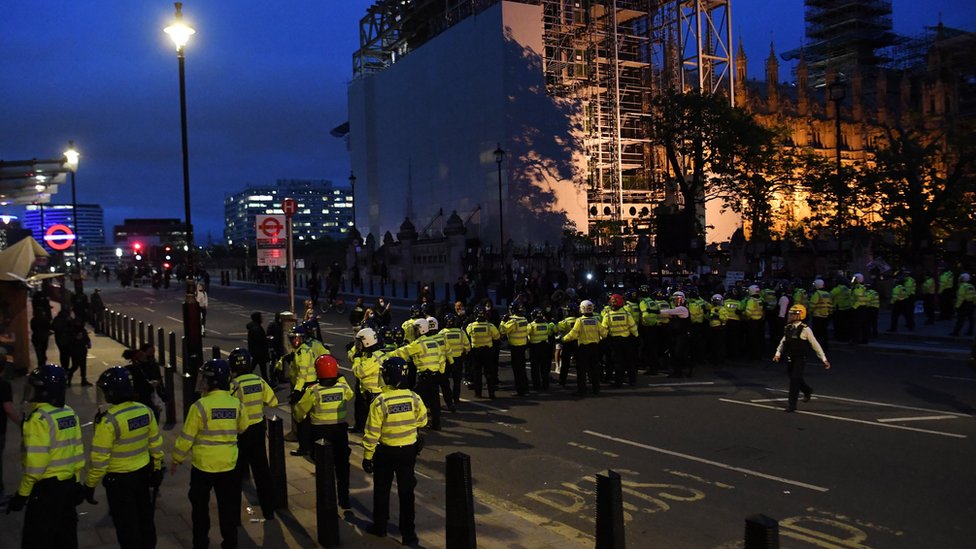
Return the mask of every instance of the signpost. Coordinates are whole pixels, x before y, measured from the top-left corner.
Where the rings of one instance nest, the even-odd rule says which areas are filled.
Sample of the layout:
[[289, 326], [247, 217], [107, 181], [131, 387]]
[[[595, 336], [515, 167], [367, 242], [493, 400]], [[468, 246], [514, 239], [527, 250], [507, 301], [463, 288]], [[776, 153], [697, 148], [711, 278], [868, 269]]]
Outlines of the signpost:
[[285, 216], [277, 215], [256, 215], [256, 234], [257, 266], [284, 267], [286, 263], [286, 238], [285, 229], [287, 221]]
[[288, 269], [289, 305], [289, 310], [293, 315], [295, 312], [294, 273], [293, 248], [293, 226], [292, 217], [297, 211], [297, 202], [292, 198], [284, 198], [282, 202], [282, 209], [286, 218], [287, 259]]

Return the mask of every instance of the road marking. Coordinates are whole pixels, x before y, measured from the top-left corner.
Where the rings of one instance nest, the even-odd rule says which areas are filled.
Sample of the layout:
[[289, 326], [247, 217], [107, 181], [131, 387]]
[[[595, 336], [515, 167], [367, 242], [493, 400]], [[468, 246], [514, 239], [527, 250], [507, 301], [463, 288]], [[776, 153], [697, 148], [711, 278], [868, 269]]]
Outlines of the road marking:
[[[818, 398], [834, 400], [879, 406], [909, 410], [942, 414], [954, 414], [960, 417], [974, 417], [969, 414], [956, 413], [949, 411], [900, 405], [896, 404], [847, 398], [843, 397], [829, 396], [817, 394]], [[786, 390], [767, 387], [766, 389], [771, 391], [783, 393], [789, 393]]]
[[878, 419], [877, 421], [882, 423], [895, 422], [920, 421], [950, 419], [958, 419], [958, 416], [952, 415], [940, 415], [938, 416], [919, 416], [911, 417], [889, 418]]
[[155, 311], [156, 310], [148, 307], [146, 307], [144, 306], [143, 308], [148, 311], [154, 313]]
[[[814, 416], [867, 425], [925, 433], [955, 438], [968, 438], [966, 435], [916, 428], [906, 426], [863, 420], [801, 410], [795, 410], [797, 414]], [[767, 405], [730, 399], [720, 398], [719, 401], [756, 407], [773, 410], [782, 411], [781, 407]]]
[[246, 336], [247, 334], [247, 332], [231, 332], [226, 335], [233, 336]]
[[700, 386], [715, 385], [715, 382], [711, 381], [707, 382], [679, 382], [669, 383], [649, 384], [648, 387], [665, 387], [688, 386]]
[[183, 320], [181, 319], [175, 318], [171, 316], [166, 316], [166, 318], [171, 320], [175, 322], [183, 322]]
[[976, 382], [976, 378], [958, 377], [954, 376], [934, 375], [932, 377], [943, 379], [954, 380], [961, 381]]
[[462, 402], [489, 409], [499, 412], [508, 414], [509, 410], [505, 408], [501, 408], [493, 406], [479, 402], [470, 400], [463, 398], [459, 398], [460, 402]]
[[584, 450], [590, 451], [609, 457], [621, 457], [617, 454], [579, 443], [570, 441], [566, 444]]
[[829, 492], [828, 488], [818, 486], [756, 471], [719, 462], [687, 454], [677, 452], [624, 439], [584, 429], [583, 433], [600, 438], [676, 457], [741, 473], [819, 492]]
[[749, 401], [755, 403], [766, 402], [777, 402], [786, 401], [788, 400], [787, 396], [782, 398], [778, 398], [760, 399], [753, 399]]
[[223, 333], [216, 330], [210, 329], [211, 330], [206, 330], [215, 334], [220, 335], [224, 335]]

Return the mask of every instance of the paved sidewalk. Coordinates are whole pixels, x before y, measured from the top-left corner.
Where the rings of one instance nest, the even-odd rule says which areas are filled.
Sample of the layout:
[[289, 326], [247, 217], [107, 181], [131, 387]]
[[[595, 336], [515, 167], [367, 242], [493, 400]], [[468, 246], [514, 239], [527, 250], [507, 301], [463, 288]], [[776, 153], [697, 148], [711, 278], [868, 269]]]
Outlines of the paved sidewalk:
[[[314, 465], [311, 461], [286, 455], [289, 508], [273, 521], [263, 522], [251, 481], [246, 481], [241, 513], [243, 525], [239, 533], [241, 547], [317, 547]], [[541, 548], [592, 545], [592, 537], [481, 493], [475, 489], [478, 547]], [[392, 497], [390, 536], [383, 539], [364, 533], [371, 521], [372, 495], [371, 477], [361, 471], [362, 450], [357, 437], [353, 436], [351, 487], [353, 508], [338, 522], [342, 547], [398, 547], [400, 539], [395, 527], [398, 514], [395, 493]], [[190, 507], [187, 497], [190, 467], [186, 462], [174, 476], [166, 475], [157, 503], [156, 524], [159, 549], [192, 547]], [[416, 525], [421, 547], [445, 547], [445, 490], [442, 464], [434, 470], [430, 467], [418, 467], [417, 506]], [[117, 547], [116, 539], [102, 488], [97, 488], [96, 495], [99, 505], [82, 504], [79, 508], [79, 541], [82, 548]], [[93, 336], [93, 345], [88, 357], [88, 376], [93, 383], [108, 366], [121, 364], [122, 345], [105, 336]], [[87, 454], [92, 434], [91, 422], [96, 411], [96, 391], [94, 387], [81, 388], [77, 383], [68, 390], [67, 402], [78, 414], [82, 422]], [[21, 474], [19, 429], [10, 425], [3, 458], [5, 487], [11, 492], [15, 491]], [[20, 547], [23, 512], [9, 515], [0, 513], [0, 547]], [[182, 423], [180, 397], [177, 390], [177, 425], [163, 428], [167, 462]], [[211, 500], [211, 542], [213, 547], [220, 546], [215, 502]], [[23, 394], [24, 377], [13, 379], [15, 400]], [[286, 406], [275, 412], [287, 422], [289, 413]], [[279, 390], [279, 400], [286, 400], [287, 393]], [[296, 446], [292, 443], [286, 443], [286, 452]]]

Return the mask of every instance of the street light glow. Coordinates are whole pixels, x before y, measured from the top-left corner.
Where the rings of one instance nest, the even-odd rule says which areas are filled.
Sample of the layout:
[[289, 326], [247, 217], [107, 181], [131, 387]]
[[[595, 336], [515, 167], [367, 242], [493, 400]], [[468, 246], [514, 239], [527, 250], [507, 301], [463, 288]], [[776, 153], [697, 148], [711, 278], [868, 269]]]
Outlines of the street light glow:
[[65, 158], [67, 162], [68, 166], [72, 171], [76, 170], [79, 163], [80, 154], [74, 147], [73, 141], [69, 141], [69, 147], [64, 153]]
[[189, 38], [196, 32], [194, 28], [185, 24], [182, 15], [182, 2], [175, 2], [176, 11], [174, 23], [164, 28], [164, 32], [169, 35], [178, 51], [182, 50], [188, 42]]

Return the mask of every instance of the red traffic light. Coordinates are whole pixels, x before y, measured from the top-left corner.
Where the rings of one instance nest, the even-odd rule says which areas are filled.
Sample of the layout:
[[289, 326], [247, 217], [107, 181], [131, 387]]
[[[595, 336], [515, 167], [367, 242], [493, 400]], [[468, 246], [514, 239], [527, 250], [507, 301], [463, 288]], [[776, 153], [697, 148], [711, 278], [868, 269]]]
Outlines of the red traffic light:
[[163, 263], [163, 268], [166, 269], [170, 269], [171, 265], [170, 263], [166, 262]]
[[138, 242], [136, 242], [132, 244], [134, 250], [139, 251], [142, 249], [142, 244]]

